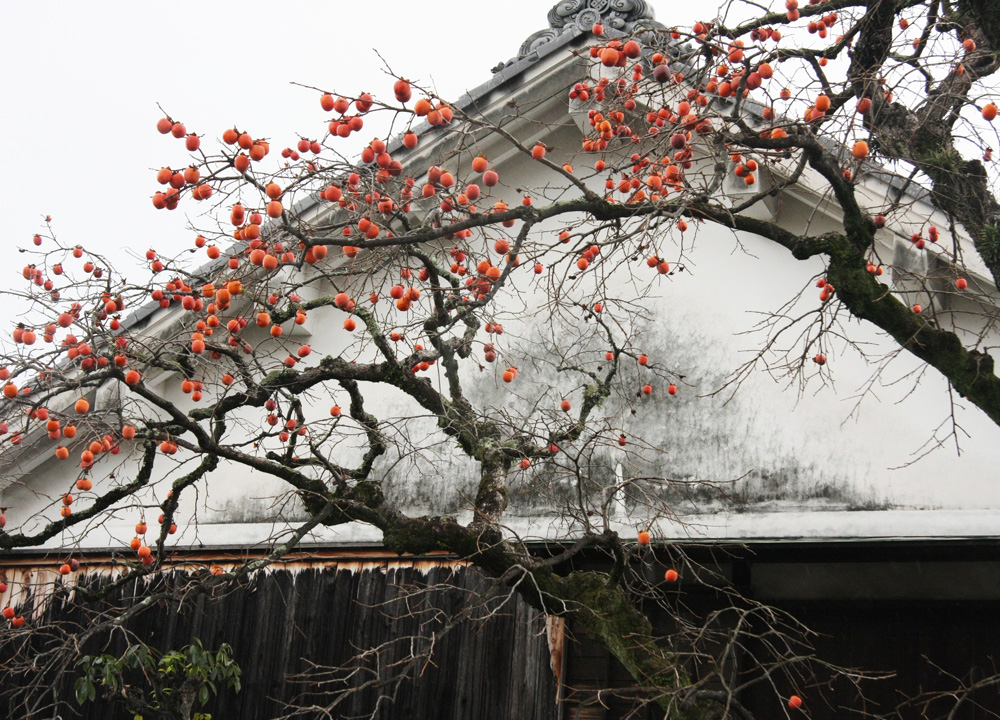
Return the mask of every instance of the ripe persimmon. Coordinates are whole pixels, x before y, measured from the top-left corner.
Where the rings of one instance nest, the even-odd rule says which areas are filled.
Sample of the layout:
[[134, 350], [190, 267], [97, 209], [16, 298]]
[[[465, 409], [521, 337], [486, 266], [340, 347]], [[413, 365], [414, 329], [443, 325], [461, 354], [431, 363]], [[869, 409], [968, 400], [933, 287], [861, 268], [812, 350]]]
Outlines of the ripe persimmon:
[[420, 98], [414, 105], [413, 112], [420, 117], [426, 116], [432, 110], [432, 106], [429, 100], [425, 98]]
[[406, 80], [398, 79], [393, 86], [394, 95], [399, 102], [403, 103], [407, 102], [411, 99], [412, 93], [410, 85]]

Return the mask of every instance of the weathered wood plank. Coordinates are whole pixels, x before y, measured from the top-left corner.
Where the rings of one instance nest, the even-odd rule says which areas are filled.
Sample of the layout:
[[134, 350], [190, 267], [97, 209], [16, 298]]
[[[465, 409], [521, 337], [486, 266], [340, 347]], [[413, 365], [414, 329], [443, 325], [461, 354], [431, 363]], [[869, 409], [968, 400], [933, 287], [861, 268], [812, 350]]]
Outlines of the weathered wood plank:
[[[431, 567], [426, 574], [405, 566], [388, 567], [384, 562], [343, 564], [328, 562], [259, 574], [243, 586], [211, 597], [187, 596], [183, 602], [156, 607], [131, 620], [126, 630], [159, 648], [177, 648], [199, 637], [208, 649], [229, 641], [243, 672], [243, 691], [238, 695], [223, 691], [206, 711], [229, 720], [260, 720], [279, 716], [286, 702], [308, 703], [321, 699], [315, 682], [296, 681], [295, 677], [309, 670], [311, 664], [335, 666], [364, 650], [385, 644], [382, 665], [403, 661], [412, 647], [408, 639], [440, 634], [445, 620], [465, 610], [487, 587], [483, 578], [458, 564]], [[462, 623], [436, 641], [431, 662], [422, 661], [413, 667], [412, 679], [399, 685], [393, 703], [379, 696], [393, 693], [391, 688], [366, 688], [349, 699], [332, 717], [374, 716], [380, 720], [415, 718], [470, 720], [504, 717], [532, 720], [557, 720], [560, 716], [541, 615], [514, 597], [500, 612], [479, 623]], [[79, 716], [87, 720], [132, 720], [129, 716], [100, 701], [85, 706]], [[123, 635], [119, 632], [109, 639], [89, 644], [85, 652], [123, 652]], [[77, 707], [72, 697], [72, 675], [61, 679], [66, 704], [62, 717], [72, 717]], [[53, 608], [60, 618], [86, 622], [86, 612]], [[0, 717], [23, 717], [7, 705], [7, 699], [0, 699]], [[356, 688], [376, 675], [366, 671], [348, 683]], [[115, 600], [125, 603], [132, 592], [124, 588]], [[95, 576], [95, 586], [108, 581]]]

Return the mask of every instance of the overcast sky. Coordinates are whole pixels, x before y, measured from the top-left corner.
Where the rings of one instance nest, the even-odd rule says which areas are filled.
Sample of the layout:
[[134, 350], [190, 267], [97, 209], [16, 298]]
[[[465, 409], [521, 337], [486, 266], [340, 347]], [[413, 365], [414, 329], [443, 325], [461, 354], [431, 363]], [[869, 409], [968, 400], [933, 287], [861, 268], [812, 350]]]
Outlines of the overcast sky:
[[[185, 167], [188, 156], [179, 141], [157, 134], [158, 105], [210, 143], [234, 123], [280, 148], [294, 144], [300, 134], [321, 137], [326, 125], [315, 92], [290, 84], [294, 82], [352, 94], [366, 90], [391, 96], [391, 83], [373, 49], [377, 47], [394, 71], [437, 88], [440, 95], [451, 99], [489, 79], [492, 66], [513, 56], [529, 33], [547, 27], [548, 1], [506, 0], [502, 3], [339, 2], [213, 2], [177, 7], [130, 2], [0, 2], [0, 62], [3, 68], [4, 98], [0, 122], [0, 190], [6, 207], [4, 241], [0, 249], [0, 287], [16, 283], [23, 260], [15, 250], [28, 244], [48, 214], [61, 241], [106, 253], [189, 247], [194, 235], [186, 229], [185, 202], [176, 212], [155, 211], [149, 199], [158, 186], [153, 176], [162, 165]], [[666, 1], [659, 3], [657, 19], [671, 24], [684, 21]]]

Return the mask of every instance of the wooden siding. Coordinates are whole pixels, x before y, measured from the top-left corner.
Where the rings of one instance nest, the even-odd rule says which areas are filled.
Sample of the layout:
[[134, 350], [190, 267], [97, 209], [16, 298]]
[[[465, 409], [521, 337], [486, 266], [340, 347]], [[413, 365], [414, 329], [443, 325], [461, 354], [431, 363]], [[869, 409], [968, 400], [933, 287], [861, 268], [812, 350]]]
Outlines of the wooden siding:
[[[475, 571], [449, 557], [397, 558], [382, 551], [359, 552], [330, 550], [304, 555], [216, 598], [197, 596], [149, 610], [129, 623], [127, 630], [161, 648], [177, 648], [200, 637], [207, 648], [229, 641], [244, 672], [243, 693], [223, 693], [210, 709], [215, 718], [259, 720], [281, 716], [284, 702], [318, 700], [317, 684], [296, 679], [313, 664], [339, 665], [360, 651], [386, 643], [382, 664], [402, 659], [412, 637], [436, 638], [432, 663], [422, 662], [374, 716], [380, 720], [417, 719], [618, 720], [663, 717], [658, 708], [635, 709], [628, 701], [605, 696], [605, 706], [578, 707], [578, 701], [601, 689], [633, 685], [626, 672], [604, 649], [560, 622], [548, 621], [515, 597], [480, 622], [459, 624], [442, 636], [445, 620], [470, 611], [488, 585]], [[997, 583], [1000, 541], [967, 543], [874, 543], [812, 547], [794, 544], [688, 549], [688, 555], [711, 567], [751, 597], [788, 611], [819, 634], [812, 638], [816, 656], [841, 665], [893, 673], [892, 678], [867, 684], [863, 702], [848, 683], [821, 690], [808, 680], [800, 687], [761, 687], [739, 698], [758, 718], [785, 717], [785, 707], [774, 691], [804, 696], [810, 720], [832, 720], [848, 708], [872, 715], [890, 715], [903, 699], [976, 681], [1000, 673], [1000, 587]], [[727, 598], [689, 573], [666, 592], [666, 607], [649, 610], [655, 625], [664, 633], [680, 613], [691, 621], [721, 606]], [[35, 556], [5, 563], [2, 571], [13, 581], [45, 588], [56, 566]], [[962, 705], [954, 720], [979, 720], [1000, 715], [998, 686], [988, 686]], [[377, 708], [378, 691], [370, 689], [355, 693], [332, 717], [367, 717]], [[80, 581], [97, 588], [112, 578], [98, 558], [89, 558]], [[204, 568], [228, 562], [224, 553], [188, 554], [184, 561]], [[82, 718], [132, 719], [99, 703], [86, 707]], [[662, 561], [680, 567], [664, 550], [648, 567], [650, 578], [662, 577]], [[66, 611], [57, 606], [50, 612], [63, 620], [87, 621], [82, 610]], [[946, 698], [930, 706], [932, 718], [947, 715]], [[0, 702], [0, 717], [27, 717]], [[579, 566], [601, 567], [601, 559], [579, 557]], [[902, 718], [919, 718], [919, 704], [901, 711]], [[61, 718], [74, 717], [75, 702], [68, 701]], [[116, 598], [124, 603], [134, 588], [124, 588]], [[70, 699], [71, 678], [64, 679], [63, 696]], [[121, 652], [120, 636], [107, 649]], [[106, 648], [95, 644], [84, 650], [93, 654]], [[6, 675], [6, 688], [20, 680]], [[371, 676], [354, 678], [355, 687]]]
[[[295, 676], [308, 671], [311, 663], [333, 666], [344, 662], [363, 650], [387, 643], [380, 659], [383, 665], [402, 659], [411, 647], [408, 638], [440, 634], [446, 616], [468, 611], [481, 616], [470, 600], [482, 595], [486, 585], [482, 577], [455, 562], [433, 562], [424, 574], [405, 562], [353, 562], [315, 566], [299, 563], [296, 568], [258, 574], [247, 586], [211, 600], [203, 596], [149, 610], [128, 624], [128, 630], [159, 648], [178, 648], [199, 637], [207, 649], [229, 641], [243, 672], [242, 693], [222, 692], [210, 709], [215, 719], [256, 720], [281, 716], [284, 701], [305, 705], [319, 699], [316, 681], [297, 682]], [[462, 623], [436, 640], [432, 662], [419, 662], [411, 673], [418, 679], [400, 684], [392, 701], [378, 705], [379, 689], [360, 690], [334, 712], [331, 717], [367, 717], [378, 707], [373, 717], [381, 720], [418, 718], [453, 719], [522, 718], [526, 720], [557, 720], [559, 714], [544, 617], [516, 598], [477, 623]], [[131, 720], [131, 716], [97, 701], [84, 707], [80, 717], [95, 720]], [[64, 678], [62, 718], [75, 717], [76, 703], [71, 700], [72, 678]], [[120, 652], [124, 645], [115, 638], [106, 648], [93, 643], [85, 652]], [[0, 704], [0, 717], [24, 717], [23, 712]], [[416, 587], [431, 588], [408, 603], [404, 594]], [[360, 672], [350, 685], [358, 687], [373, 675]], [[62, 619], [84, 619], [80, 611]]]

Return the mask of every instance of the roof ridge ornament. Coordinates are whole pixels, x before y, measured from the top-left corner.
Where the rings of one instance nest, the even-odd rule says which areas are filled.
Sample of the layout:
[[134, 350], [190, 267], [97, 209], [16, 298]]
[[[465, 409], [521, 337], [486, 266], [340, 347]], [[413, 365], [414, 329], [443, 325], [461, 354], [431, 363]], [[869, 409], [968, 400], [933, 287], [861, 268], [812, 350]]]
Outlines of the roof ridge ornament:
[[646, 0], [564, 0], [555, 5], [548, 13], [549, 28], [534, 33], [527, 38], [522, 45], [515, 61], [526, 57], [537, 50], [542, 46], [566, 33], [589, 32], [596, 22], [622, 33], [631, 34], [637, 26], [647, 26], [662, 27], [654, 20], [654, 12]]
[[574, 25], [582, 31], [589, 31], [595, 23], [602, 23], [621, 32], [628, 32], [632, 24], [641, 19], [654, 19], [653, 11], [645, 0], [563, 0], [550, 10], [547, 17], [551, 28], [564, 28], [568, 25]]

